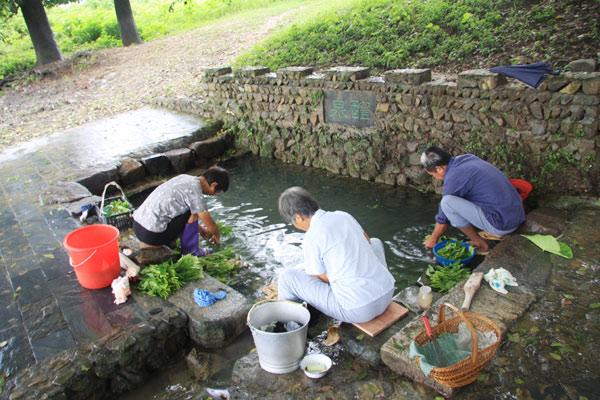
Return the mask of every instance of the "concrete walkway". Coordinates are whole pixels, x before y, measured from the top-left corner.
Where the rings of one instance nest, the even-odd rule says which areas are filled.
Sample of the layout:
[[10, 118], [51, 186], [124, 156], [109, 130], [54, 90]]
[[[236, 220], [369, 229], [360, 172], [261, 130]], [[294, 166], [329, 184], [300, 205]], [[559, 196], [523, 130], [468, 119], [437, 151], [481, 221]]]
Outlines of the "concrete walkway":
[[68, 233], [81, 226], [65, 210], [41, 205], [39, 198], [42, 192], [57, 182], [70, 179], [81, 171], [99, 164], [116, 163], [124, 156], [143, 156], [177, 146], [204, 126], [204, 122], [191, 116], [147, 108], [143, 108], [4, 150], [0, 154], [0, 301], [0, 371], [9, 377], [22, 368], [50, 357], [64, 350], [90, 343], [106, 335], [148, 319], [148, 314], [132, 299], [122, 306], [115, 306], [110, 287], [102, 290], [87, 290], [80, 286], [69, 263], [68, 254], [62, 246], [62, 240]]

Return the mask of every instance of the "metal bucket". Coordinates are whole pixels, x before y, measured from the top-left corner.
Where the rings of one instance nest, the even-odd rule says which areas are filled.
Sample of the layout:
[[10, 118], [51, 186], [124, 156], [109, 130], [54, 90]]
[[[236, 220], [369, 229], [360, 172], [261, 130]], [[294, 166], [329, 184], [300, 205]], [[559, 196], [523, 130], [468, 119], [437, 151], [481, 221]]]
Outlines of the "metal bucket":
[[[285, 300], [264, 300], [254, 305], [248, 313], [247, 322], [253, 337], [261, 368], [270, 373], [281, 374], [295, 371], [298, 367], [299, 363], [305, 352], [308, 323], [310, 319], [310, 314], [305, 305]], [[302, 326], [298, 329], [293, 331], [278, 333], [261, 331], [259, 327], [270, 324], [275, 321], [285, 322], [294, 321]]]

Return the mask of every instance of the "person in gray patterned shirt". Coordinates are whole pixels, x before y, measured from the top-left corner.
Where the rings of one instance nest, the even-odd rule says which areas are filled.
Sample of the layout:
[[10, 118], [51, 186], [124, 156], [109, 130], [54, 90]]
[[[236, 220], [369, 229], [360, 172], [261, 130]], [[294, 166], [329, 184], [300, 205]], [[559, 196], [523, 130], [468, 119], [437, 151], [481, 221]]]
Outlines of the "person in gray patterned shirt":
[[[182, 254], [190, 254], [201, 256], [208, 254], [210, 249], [203, 249], [198, 247], [198, 241], [200, 234], [204, 239], [209, 238], [215, 245], [220, 245], [220, 233], [216, 223], [211, 216], [204, 200], [204, 195], [216, 195], [227, 190], [229, 186], [229, 173], [224, 168], [213, 166], [197, 177], [185, 174], [179, 175], [158, 186], [146, 199], [140, 207], [133, 213], [133, 230], [139, 240], [141, 248], [155, 248], [169, 244], [181, 237]], [[205, 225], [200, 225], [199, 220]]]

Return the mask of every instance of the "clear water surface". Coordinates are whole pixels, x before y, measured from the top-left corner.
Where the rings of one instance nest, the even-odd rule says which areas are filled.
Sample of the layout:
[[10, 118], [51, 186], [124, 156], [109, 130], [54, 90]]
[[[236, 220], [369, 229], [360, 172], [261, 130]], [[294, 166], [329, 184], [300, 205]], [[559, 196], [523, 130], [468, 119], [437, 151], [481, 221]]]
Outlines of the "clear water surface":
[[248, 296], [258, 296], [263, 284], [281, 268], [295, 265], [302, 261], [301, 245], [304, 233], [281, 219], [277, 207], [277, 200], [282, 191], [291, 186], [302, 186], [312, 194], [324, 210], [343, 210], [354, 216], [369, 236], [380, 238], [385, 244], [388, 266], [396, 280], [396, 292], [416, 281], [428, 265], [436, 262], [432, 252], [423, 246], [424, 237], [433, 229], [439, 197], [412, 189], [398, 188], [347, 177], [341, 177], [322, 170], [289, 164], [284, 164], [276, 160], [242, 157], [228, 162], [224, 167], [230, 171], [232, 182], [228, 191], [217, 196], [207, 196], [209, 210], [214, 219], [234, 228], [231, 236], [222, 241], [222, 246], [232, 247], [250, 265], [231, 286]]

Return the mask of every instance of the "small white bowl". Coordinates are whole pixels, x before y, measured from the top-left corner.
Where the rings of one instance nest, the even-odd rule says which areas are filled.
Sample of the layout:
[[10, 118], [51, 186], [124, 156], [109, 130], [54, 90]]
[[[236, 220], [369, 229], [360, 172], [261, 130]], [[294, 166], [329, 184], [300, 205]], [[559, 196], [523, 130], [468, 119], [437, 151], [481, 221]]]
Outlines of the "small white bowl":
[[[322, 377], [328, 372], [332, 365], [332, 360], [327, 356], [323, 354], [311, 354], [306, 356], [301, 360], [300, 364], [300, 368], [308, 377], [313, 379], [317, 379]], [[307, 366], [313, 366], [316, 365], [320, 365], [324, 366], [324, 370], [317, 372], [311, 372], [307, 371]]]

